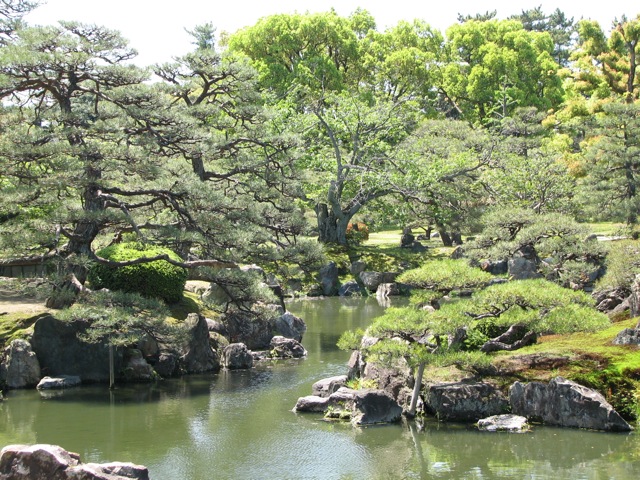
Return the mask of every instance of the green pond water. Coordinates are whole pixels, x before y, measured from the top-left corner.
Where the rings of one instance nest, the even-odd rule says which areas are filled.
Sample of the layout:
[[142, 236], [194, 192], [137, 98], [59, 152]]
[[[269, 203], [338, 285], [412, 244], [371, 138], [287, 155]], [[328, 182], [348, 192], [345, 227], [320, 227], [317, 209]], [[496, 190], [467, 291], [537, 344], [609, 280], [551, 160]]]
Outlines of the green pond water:
[[334, 347], [342, 330], [364, 327], [383, 310], [373, 299], [330, 299], [290, 303], [288, 309], [306, 320], [308, 329], [303, 342], [309, 353], [307, 359], [268, 363], [249, 371], [237, 371], [167, 380], [151, 385], [127, 385], [110, 392], [105, 385], [83, 387], [44, 397], [35, 391], [11, 391], [0, 407], [0, 445], [19, 443], [51, 443], [79, 453], [84, 462], [129, 461], [148, 466], [152, 479], [405, 479], [438, 478], [475, 479], [632, 479], [640, 477], [640, 435], [606, 433], [539, 427], [527, 434], [494, 434], [477, 432], [470, 426], [428, 422], [420, 429], [413, 423], [354, 429], [350, 425], [324, 422], [319, 414], [296, 414], [291, 411], [298, 397], [311, 394], [311, 385], [320, 378], [345, 373], [348, 354]]

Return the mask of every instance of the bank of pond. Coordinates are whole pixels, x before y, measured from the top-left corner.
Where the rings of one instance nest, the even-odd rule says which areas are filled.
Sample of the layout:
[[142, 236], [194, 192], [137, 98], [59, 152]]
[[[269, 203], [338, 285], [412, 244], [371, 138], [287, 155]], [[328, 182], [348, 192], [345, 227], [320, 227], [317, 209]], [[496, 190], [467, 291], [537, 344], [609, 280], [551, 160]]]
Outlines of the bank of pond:
[[473, 423], [444, 422], [430, 416], [406, 419], [382, 426], [353, 427], [349, 422], [325, 419], [324, 413], [298, 413], [291, 411], [300, 398], [310, 394], [312, 385], [320, 379], [346, 375], [350, 354], [335, 347], [343, 331], [364, 328], [385, 310], [372, 298], [330, 298], [319, 300], [290, 302], [286, 308], [308, 324], [302, 342], [308, 354], [301, 359], [261, 360], [250, 369], [223, 369], [214, 374], [196, 374], [144, 384], [120, 384], [111, 392], [104, 383], [61, 390], [10, 390], [0, 405], [0, 444], [54, 444], [79, 455], [83, 463], [131, 462], [148, 467], [149, 479], [261, 478], [352, 479], [399, 478], [538, 478], [636, 478], [640, 471], [640, 437], [635, 433], [616, 433], [535, 425], [526, 434], [480, 432]]

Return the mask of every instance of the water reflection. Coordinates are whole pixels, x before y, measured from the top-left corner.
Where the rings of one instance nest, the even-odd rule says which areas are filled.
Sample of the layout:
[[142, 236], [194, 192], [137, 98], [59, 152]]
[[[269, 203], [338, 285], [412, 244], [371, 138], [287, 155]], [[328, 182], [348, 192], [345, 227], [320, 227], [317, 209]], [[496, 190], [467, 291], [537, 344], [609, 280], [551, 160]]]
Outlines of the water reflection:
[[11, 392], [7, 401], [0, 405], [0, 443], [54, 443], [81, 454], [86, 461], [128, 460], [149, 466], [154, 480], [173, 479], [289, 478], [294, 479], [549, 478], [559, 479], [590, 478], [638, 478], [640, 463], [640, 436], [540, 428], [529, 434], [491, 434], [478, 432], [463, 425], [446, 425], [429, 422], [421, 429], [412, 424], [354, 429], [349, 425], [325, 422], [320, 415], [294, 414], [291, 410], [297, 398], [310, 393], [311, 384], [322, 377], [343, 373], [349, 354], [336, 349], [335, 341], [344, 329], [364, 327], [383, 310], [373, 299], [329, 299], [315, 302], [295, 302], [288, 307], [307, 321], [308, 330], [303, 342], [309, 353], [308, 359], [265, 363], [253, 370], [184, 377], [148, 385], [125, 385], [112, 392], [102, 385], [67, 390], [59, 396], [44, 399], [35, 391]]

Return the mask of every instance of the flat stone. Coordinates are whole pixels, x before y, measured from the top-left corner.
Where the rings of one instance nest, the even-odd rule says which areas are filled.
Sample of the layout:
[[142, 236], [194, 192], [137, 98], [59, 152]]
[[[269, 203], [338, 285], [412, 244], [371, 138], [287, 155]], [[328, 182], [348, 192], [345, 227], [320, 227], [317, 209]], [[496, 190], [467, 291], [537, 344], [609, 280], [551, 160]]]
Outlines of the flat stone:
[[62, 376], [53, 377], [45, 376], [38, 384], [36, 388], [39, 390], [56, 389], [62, 389], [69, 388], [77, 386], [81, 384], [81, 379], [79, 376], [67, 375], [60, 375]]
[[482, 419], [478, 421], [477, 425], [480, 430], [492, 432], [502, 431], [511, 432], [524, 432], [530, 429], [527, 418], [522, 416], [509, 414], [505, 414], [503, 415], [497, 415]]

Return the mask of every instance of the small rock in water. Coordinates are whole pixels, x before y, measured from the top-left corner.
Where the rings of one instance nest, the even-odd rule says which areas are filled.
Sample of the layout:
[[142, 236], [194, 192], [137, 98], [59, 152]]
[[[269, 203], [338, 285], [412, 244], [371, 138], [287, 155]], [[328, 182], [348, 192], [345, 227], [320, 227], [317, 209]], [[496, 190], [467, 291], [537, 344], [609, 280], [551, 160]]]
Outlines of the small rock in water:
[[523, 432], [528, 431], [530, 427], [526, 417], [509, 414], [502, 415], [497, 415], [482, 419], [478, 421], [477, 425], [480, 430], [492, 432], [502, 431], [511, 432]]

